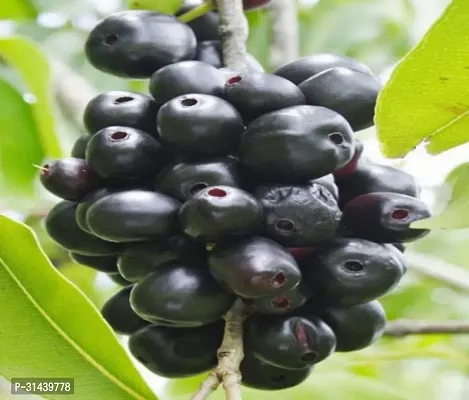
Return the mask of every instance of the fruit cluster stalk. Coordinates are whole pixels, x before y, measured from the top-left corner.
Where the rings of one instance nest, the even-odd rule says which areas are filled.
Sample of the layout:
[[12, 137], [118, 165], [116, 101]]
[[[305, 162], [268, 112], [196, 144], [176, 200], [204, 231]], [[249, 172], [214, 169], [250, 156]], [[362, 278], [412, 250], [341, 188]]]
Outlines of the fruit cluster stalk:
[[223, 45], [223, 52], [224, 66], [242, 72], [247, 70], [246, 61], [247, 54], [246, 47], [246, 43], [248, 36], [248, 23], [244, 15], [243, 4], [242, 0], [215, 0], [220, 17], [219, 31]]

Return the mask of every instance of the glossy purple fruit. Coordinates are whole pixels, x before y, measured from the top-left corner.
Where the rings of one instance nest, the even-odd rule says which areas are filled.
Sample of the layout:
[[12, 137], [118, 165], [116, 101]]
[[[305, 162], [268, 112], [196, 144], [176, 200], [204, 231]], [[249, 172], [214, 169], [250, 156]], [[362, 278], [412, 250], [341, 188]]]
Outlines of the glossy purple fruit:
[[225, 291], [210, 274], [206, 266], [197, 264], [195, 260], [191, 262], [176, 261], [165, 265], [147, 275], [141, 282], [137, 283], [131, 294], [131, 306], [143, 318], [151, 322], [167, 321], [175, 325], [190, 326], [204, 325], [222, 318], [231, 307], [236, 297]]
[[112, 194], [97, 201], [90, 206], [86, 214], [86, 221], [91, 231], [103, 239], [116, 242], [126, 242], [156, 240], [162, 239], [178, 231], [177, 216], [180, 206], [180, 202], [168, 196], [154, 192], [139, 190], [130, 190]]
[[169, 65], [155, 72], [150, 79], [149, 90], [158, 105], [162, 105], [170, 100], [182, 95], [191, 94], [203, 94], [217, 96], [222, 95], [224, 82], [223, 76], [216, 68], [209, 64], [198, 61], [186, 61]]
[[159, 268], [166, 263], [178, 260], [185, 260], [195, 262], [205, 263], [207, 257], [205, 245], [194, 241], [182, 235], [178, 235], [162, 241], [152, 242], [130, 243], [125, 248], [120, 254], [117, 262], [119, 271], [123, 277], [132, 282], [139, 282], [151, 272]]
[[245, 322], [245, 346], [247, 351], [263, 361], [280, 368], [293, 369], [304, 369], [322, 361], [331, 355], [336, 345], [336, 339], [332, 330], [326, 323], [317, 317], [281, 316], [270, 316], [254, 315]]
[[244, 74], [240, 74], [230, 77], [225, 83], [225, 87], [223, 97], [237, 108], [246, 123], [250, 122], [264, 114], [285, 108], [295, 106], [306, 104], [305, 97], [298, 87], [287, 80], [278, 76], [259, 72], [252, 72]]
[[306, 106], [296, 106], [266, 114], [250, 124], [242, 137], [238, 155], [242, 164], [249, 173], [265, 181], [292, 183], [305, 181], [322, 177], [347, 164], [354, 154], [354, 141], [352, 129], [345, 119], [335, 112], [322, 107]]
[[318, 178], [309, 182], [310, 183], [315, 183], [320, 185], [326, 188], [336, 201], [337, 203], [339, 199], [339, 190], [335, 182], [335, 179], [333, 174], [329, 174], [320, 178]]
[[211, 186], [224, 185], [222, 186], [240, 187], [242, 183], [242, 179], [238, 161], [236, 159], [228, 157], [213, 158], [196, 161], [189, 161], [172, 164], [163, 170], [158, 176], [156, 184], [156, 190], [182, 201], [186, 201], [201, 190]]
[[98, 188], [101, 183], [99, 177], [86, 161], [82, 159], [70, 157], [52, 161], [42, 166], [40, 174], [40, 181], [47, 190], [56, 196], [66, 200], [78, 201], [89, 193]]
[[369, 127], [373, 125], [374, 113], [377, 98], [382, 86], [378, 79], [372, 75], [342, 67], [338, 67], [324, 71], [301, 83], [299, 87], [306, 97], [307, 104], [325, 107], [335, 111], [342, 115], [350, 124], [354, 131], [358, 131]]
[[[193, 31], [196, 36], [199, 43], [203, 41], [219, 40], [220, 38], [218, 31], [218, 27], [220, 18], [218, 13], [214, 11], [209, 11], [201, 16], [190, 21], [187, 24]], [[177, 11], [175, 15], [179, 16], [193, 9], [197, 5], [190, 1], [186, 1], [181, 8]]]
[[86, 159], [90, 166], [103, 178], [110, 180], [128, 180], [142, 177], [143, 176], [154, 176], [166, 165], [170, 162], [171, 158], [170, 154], [161, 146], [159, 142], [148, 133], [132, 128], [120, 126], [111, 126], [103, 129], [94, 135], [88, 144], [86, 152]]
[[78, 204], [75, 215], [78, 226], [83, 230], [89, 233], [93, 234], [86, 220], [86, 214], [88, 210], [94, 203], [100, 199], [105, 197], [118, 191], [119, 190], [115, 190], [107, 188], [102, 188], [91, 193], [81, 200]]
[[350, 307], [340, 308], [327, 308], [319, 312], [320, 317], [331, 327], [336, 337], [337, 341], [336, 351], [341, 352], [348, 352], [360, 350], [369, 346], [375, 342], [383, 335], [386, 322], [385, 310], [377, 300], [370, 302]]
[[291, 254], [284, 248], [272, 240], [260, 237], [249, 237], [218, 244], [211, 252], [209, 258], [210, 271], [216, 279], [223, 282], [238, 295], [245, 298], [256, 298], [279, 295], [297, 286], [301, 279], [301, 273], [296, 262]]
[[401, 256], [386, 246], [365, 240], [359, 239], [335, 239], [317, 248], [300, 261], [300, 266], [305, 282], [311, 289], [316, 302], [329, 306], [338, 307], [355, 305], [371, 301], [386, 294], [398, 284], [405, 271]]
[[198, 192], [181, 207], [179, 214], [179, 223], [181, 228], [185, 234], [195, 239], [203, 241], [214, 242], [230, 236], [238, 236], [251, 234], [256, 232], [261, 226], [263, 219], [263, 212], [261, 204], [252, 195], [245, 191], [234, 187], [222, 186], [211, 186]]
[[365, 194], [354, 199], [347, 204], [343, 210], [343, 216], [341, 224], [343, 233], [351, 237], [356, 237], [383, 243], [389, 243], [408, 242], [417, 240], [427, 235], [430, 230], [411, 228], [410, 226], [413, 222], [430, 217], [431, 213], [426, 204], [419, 200], [406, 195], [394, 193], [384, 193], [375, 193]]
[[368, 162], [360, 162], [354, 173], [345, 178], [340, 180], [338, 184], [341, 196], [340, 202], [343, 207], [350, 201], [359, 196], [365, 194], [379, 192], [388, 192], [401, 194], [417, 198], [420, 193], [420, 188], [415, 178], [411, 175], [399, 169], [389, 166]]
[[119, 251], [119, 244], [108, 242], [86, 232], [81, 229], [76, 222], [75, 215], [77, 203], [70, 201], [62, 201], [54, 206], [49, 212], [45, 220], [45, 229], [52, 240], [65, 249], [80, 254], [94, 256], [102, 256], [114, 254]]
[[304, 305], [307, 302], [311, 295], [309, 288], [301, 282], [298, 286], [280, 294], [269, 296], [253, 299], [249, 301], [254, 310], [260, 314], [273, 315], [277, 315], [288, 314]]
[[90, 100], [85, 109], [83, 119], [85, 127], [90, 134], [94, 134], [102, 129], [112, 126], [123, 126], [133, 128], [144, 131], [149, 134], [156, 136], [156, 130], [155, 119], [159, 108], [151, 97], [140, 93], [114, 90], [101, 93]]
[[262, 205], [264, 210], [264, 230], [266, 235], [282, 245], [289, 247], [302, 247], [311, 245], [334, 238], [341, 219], [341, 212], [336, 201], [331, 193], [322, 185], [312, 182], [302, 185], [280, 185], [258, 186], [253, 193]]
[[343, 67], [356, 71], [368, 74], [371, 74], [371, 70], [364, 64], [357, 60], [341, 55], [330, 53], [319, 53], [297, 59], [278, 68], [274, 73], [298, 85], [307, 79], [312, 77], [324, 71], [332, 68]]
[[103, 256], [89, 256], [76, 253], [70, 251], [69, 255], [72, 261], [78, 264], [86, 266], [94, 269], [101, 272], [110, 273], [117, 273], [117, 255]]
[[92, 136], [88, 135], [81, 135], [75, 142], [73, 146], [70, 154], [72, 158], [86, 159], [86, 148], [88, 143]]
[[138, 316], [131, 307], [129, 297], [133, 286], [129, 286], [125, 287], [108, 299], [102, 308], [101, 312], [104, 318], [116, 333], [123, 335], [129, 335], [150, 324]]
[[217, 350], [220, 346], [223, 338], [224, 322], [221, 320], [205, 326], [188, 328], [179, 328], [158, 326], [154, 325], [146, 327], [134, 333], [129, 340], [129, 350], [136, 359], [149, 370], [161, 377], [172, 378], [181, 378], [199, 374], [209, 370], [217, 365]]
[[167, 65], [191, 59], [195, 56], [197, 41], [192, 29], [172, 16], [145, 10], [128, 10], [109, 15], [97, 24], [89, 34], [85, 46], [85, 53], [90, 63], [99, 70], [119, 76], [133, 78], [148, 78], [154, 72]]
[[349, 162], [341, 168], [335, 170], [333, 173], [334, 178], [336, 182], [346, 178], [355, 172], [359, 164], [362, 159], [362, 155], [364, 150], [364, 146], [362, 142], [355, 138], [355, 147], [353, 156]]
[[267, 391], [280, 390], [291, 388], [300, 384], [306, 380], [313, 371], [312, 367], [294, 370], [290, 369], [279, 368], [264, 362], [251, 355], [246, 354], [240, 366], [240, 371], [242, 375], [241, 385], [255, 389]]
[[242, 134], [245, 129], [241, 116], [231, 104], [220, 98], [211, 95], [195, 94], [190, 94], [175, 98], [161, 107], [157, 120], [158, 129], [162, 143], [172, 150], [194, 158], [224, 156], [236, 151]]

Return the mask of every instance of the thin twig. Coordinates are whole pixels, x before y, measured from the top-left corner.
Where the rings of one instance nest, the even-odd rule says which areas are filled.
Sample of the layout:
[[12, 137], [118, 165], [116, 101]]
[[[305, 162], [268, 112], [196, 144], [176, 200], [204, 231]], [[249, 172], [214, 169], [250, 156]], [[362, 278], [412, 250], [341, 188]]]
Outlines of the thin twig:
[[247, 57], [246, 42], [248, 35], [248, 24], [244, 15], [243, 4], [242, 0], [215, 0], [220, 17], [219, 32], [222, 40], [223, 48], [223, 57], [225, 66], [238, 71], [243, 72], [247, 71], [246, 55]]
[[243, 345], [243, 324], [245, 320], [250, 314], [252, 310], [238, 298], [232, 308], [227, 314], [225, 318], [225, 329], [223, 341], [218, 351], [218, 365], [209, 375], [199, 388], [199, 389], [191, 398], [191, 400], [204, 400], [217, 389], [221, 383], [223, 386], [227, 400], [242, 400], [240, 387], [241, 377], [239, 370], [240, 364], [244, 356]]
[[191, 398], [191, 400], [204, 400], [208, 398], [219, 386], [220, 385], [220, 381], [217, 375], [212, 372], [202, 383], [199, 389]]
[[98, 94], [96, 90], [90, 85], [88, 81], [79, 74], [75, 73], [71, 68], [59, 61], [55, 60], [51, 62], [54, 79], [54, 91], [56, 99], [63, 113], [81, 129], [83, 128], [83, 113], [87, 104], [92, 98]]
[[[242, 300], [237, 299], [225, 318], [225, 330], [222, 344], [218, 351], [218, 365], [215, 369], [202, 384], [197, 393], [193, 396], [191, 400], [205, 400], [222, 383], [227, 400], [242, 400], [240, 387], [241, 375], [239, 370], [240, 364], [244, 356], [243, 345], [243, 323], [249, 314], [250, 308]], [[242, 0], [215, 0], [220, 17], [219, 31], [222, 41], [224, 65], [229, 68], [242, 72], [247, 71], [247, 60], [246, 41], [248, 37], [248, 24], [244, 15], [243, 4]]]
[[447, 262], [437, 259], [433, 257], [411, 251], [405, 253], [405, 259], [406, 259], [410, 270], [412, 270], [427, 277], [437, 280], [457, 290], [465, 292], [469, 292], [469, 272], [463, 268]]
[[463, 321], [443, 321], [439, 322], [408, 320], [397, 320], [395, 321], [390, 321], [387, 325], [384, 335], [391, 337], [401, 337], [409, 335], [434, 334], [450, 334], [454, 335], [461, 334], [469, 334], [469, 322]]
[[196, 19], [200, 17], [206, 13], [211, 11], [213, 8], [213, 1], [211, 0], [206, 0], [200, 5], [194, 8], [179, 16], [178, 19], [182, 22], [187, 23]]
[[299, 38], [298, 17], [297, 0], [274, 0], [271, 6], [272, 36], [272, 40], [271, 63], [274, 69], [297, 59], [299, 55]]

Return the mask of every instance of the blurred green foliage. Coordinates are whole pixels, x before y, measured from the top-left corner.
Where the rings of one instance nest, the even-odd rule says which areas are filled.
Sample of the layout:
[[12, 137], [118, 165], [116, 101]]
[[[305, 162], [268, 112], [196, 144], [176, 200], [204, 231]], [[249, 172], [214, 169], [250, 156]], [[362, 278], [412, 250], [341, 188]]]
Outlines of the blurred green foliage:
[[[309, 381], [292, 391], [267, 393], [245, 390], [246, 400], [268, 397], [274, 400], [315, 398], [326, 400], [467, 400], [469, 396], [469, 336], [417, 336], [400, 339], [384, 339], [369, 349], [356, 353], [335, 355], [329, 360], [319, 365]], [[37, 188], [34, 172], [25, 163], [30, 159], [39, 164], [46, 151], [41, 149], [30, 101], [31, 88], [21, 74], [9, 68], [5, 57], [0, 57], [0, 119], [2, 126], [0, 133], [0, 147], [10, 143], [14, 150], [0, 149], [0, 212], [16, 213], [36, 230], [45, 249], [56, 266], [82, 289], [97, 306], [102, 306], [104, 299], [117, 289], [108, 279], [87, 269], [71, 265], [65, 252], [57, 248], [44, 234], [41, 217], [55, 200]], [[317, 52], [336, 52], [358, 58], [369, 65], [378, 74], [386, 72], [415, 44], [415, 20], [424, 11], [432, 7], [441, 12], [446, 0], [321, 0], [300, 6], [299, 13], [301, 55]], [[100, 17], [126, 6], [117, 0], [96, 1], [60, 0], [4, 0], [0, 5], [0, 33], [6, 35], [16, 34], [33, 39], [45, 57], [66, 63], [77, 73], [83, 75], [99, 91], [114, 89], [127, 89], [147, 92], [145, 82], [118, 79], [95, 70], [85, 60], [83, 46], [87, 33]], [[410, 318], [428, 320], [469, 319], [469, 296], [446, 287], [444, 283], [427, 279], [410, 271], [401, 285], [383, 300], [389, 319]], [[436, 232], [409, 248], [413, 251], [469, 269], [469, 248], [466, 244], [469, 230]], [[248, 46], [250, 51], [270, 70], [271, 23], [275, 23], [267, 9], [248, 13], [251, 30]], [[56, 102], [52, 102], [50, 108], [60, 146], [68, 153], [74, 140], [83, 131], [64, 117]], [[200, 377], [163, 384], [162, 394], [175, 399], [186, 399], [200, 381]], [[19, 133], [14, 137], [23, 139], [23, 153], [9, 161], [13, 153], [21, 150], [5, 138], [15, 128]], [[24, 182], [29, 191], [17, 194], [12, 186]], [[30, 66], [39, 65], [38, 61], [31, 55]], [[157, 387], [161, 387], [159, 378], [150, 377]], [[16, 23], [5, 20], [17, 17]], [[217, 394], [214, 399], [221, 399], [223, 395]], [[40, 74], [33, 68], [32, 75]]]

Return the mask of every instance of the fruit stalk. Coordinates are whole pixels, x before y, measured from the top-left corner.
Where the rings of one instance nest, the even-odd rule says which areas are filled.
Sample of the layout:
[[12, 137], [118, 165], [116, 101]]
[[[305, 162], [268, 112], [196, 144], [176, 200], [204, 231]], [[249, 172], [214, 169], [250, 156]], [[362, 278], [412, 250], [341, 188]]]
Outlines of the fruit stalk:
[[243, 4], [242, 0], [215, 0], [220, 17], [219, 32], [222, 39], [223, 47], [223, 53], [224, 63], [226, 67], [242, 72], [247, 71], [246, 57], [247, 59], [246, 41], [248, 37], [248, 24], [244, 14]]
[[424, 254], [413, 252], [408, 252], [406, 255], [406, 259], [409, 265], [409, 269], [421, 275], [445, 284], [458, 291], [468, 293], [469, 291], [469, 275], [466, 269], [460, 267]]
[[403, 337], [408, 335], [423, 334], [469, 334], [469, 322], [459, 321], [451, 321], [433, 322], [409, 320], [396, 320], [398, 321], [388, 322], [384, 335], [390, 337]]
[[51, 64], [53, 74], [54, 92], [58, 103], [65, 116], [72, 121], [75, 125], [81, 129], [83, 124], [82, 120], [84, 111], [89, 101], [98, 94], [94, 88], [81, 76], [77, 74], [66, 65], [59, 61], [53, 60]]
[[181, 15], [177, 18], [182, 22], [187, 23], [205, 14], [213, 9], [213, 0], [206, 0], [200, 5]]
[[224, 389], [227, 400], [242, 400], [240, 387], [241, 375], [239, 371], [239, 367], [244, 357], [243, 344], [243, 324], [246, 318], [250, 315], [252, 310], [240, 299], [237, 299], [233, 306], [225, 317], [225, 331], [223, 341], [218, 351], [218, 365], [202, 383], [197, 393], [192, 396], [191, 400], [204, 400], [222, 384]]
[[273, 0], [271, 7], [272, 37], [272, 41], [271, 64], [275, 69], [285, 64], [293, 61], [297, 59], [299, 54], [299, 38], [298, 21], [297, 17], [298, 13], [296, 0]]

